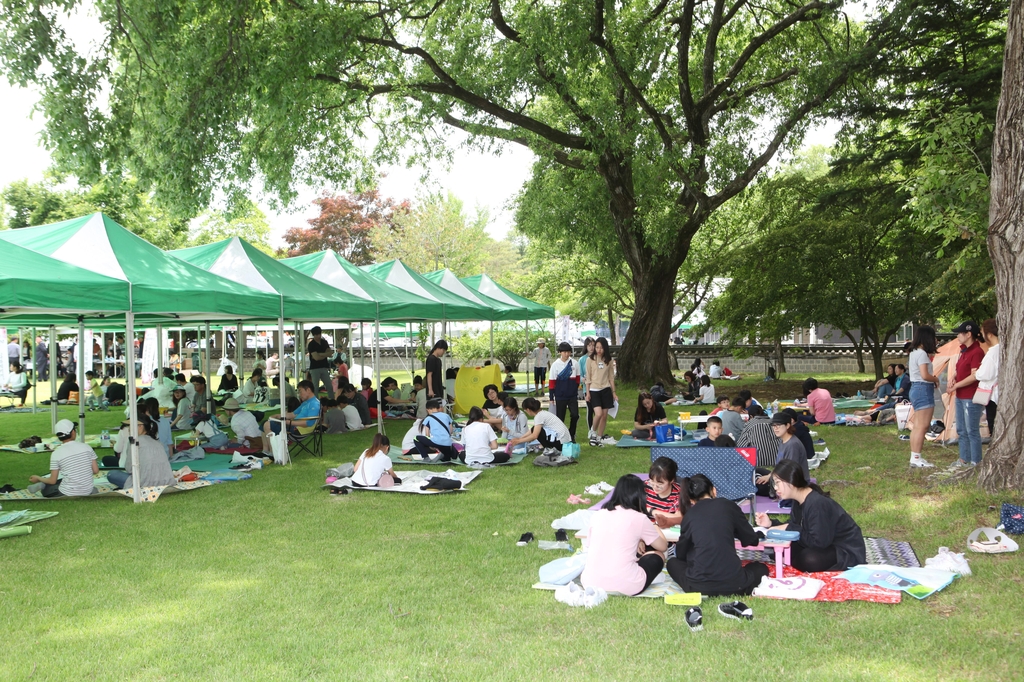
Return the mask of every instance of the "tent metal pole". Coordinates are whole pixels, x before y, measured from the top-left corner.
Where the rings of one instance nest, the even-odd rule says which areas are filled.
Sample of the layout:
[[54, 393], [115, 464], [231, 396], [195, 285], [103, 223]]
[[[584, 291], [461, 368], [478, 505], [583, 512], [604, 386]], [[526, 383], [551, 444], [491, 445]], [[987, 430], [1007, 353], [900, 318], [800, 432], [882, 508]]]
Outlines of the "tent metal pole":
[[87, 389], [85, 382], [84, 354], [82, 346], [84, 339], [84, 316], [79, 316], [79, 322], [77, 352], [77, 367], [79, 379], [79, 429], [78, 438], [79, 442], [85, 442], [85, 397]]
[[236, 363], [238, 366], [238, 378], [239, 386], [243, 385], [245, 379], [244, 374], [244, 350], [246, 346], [246, 340], [244, 334], [243, 322], [239, 320], [236, 327]]
[[[56, 373], [55, 370], [50, 372], [51, 401], [51, 434], [55, 431], [58, 413]], [[53, 365], [53, 359], [57, 357], [57, 350], [55, 326], [50, 324], [49, 331], [49, 343], [51, 362]], [[81, 393], [81, 385], [80, 389], [79, 393]]]
[[305, 351], [305, 324], [301, 321], [298, 325], [298, 331], [296, 337], [297, 360], [296, 373], [296, 382], [304, 379], [305, 368], [306, 364]]
[[[37, 410], [37, 388], [39, 380], [38, 371], [33, 365], [33, 376], [32, 401], [33, 402], [32, 409], [32, 414], [36, 414]], [[52, 370], [53, 363], [52, 362], [52, 354], [50, 354], [51, 360], [48, 367], [50, 375], [55, 374]], [[32, 333], [33, 345], [37, 336], [37, 331], [34, 326], [32, 329]]]
[[494, 353], [494, 324], [491, 320], [490, 325], [490, 358], [493, 364], [495, 360]]
[[101, 356], [100, 360], [102, 377], [106, 377], [107, 374], [106, 361], [105, 332], [100, 331], [100, 336]]
[[129, 444], [133, 475], [133, 502], [142, 503], [141, 488], [139, 482], [141, 469], [139, 461], [138, 432], [138, 408], [135, 390], [134, 333], [134, 314], [130, 311], [126, 316], [126, 337], [131, 340], [131, 353], [130, 363], [126, 361], [126, 374], [128, 387], [127, 394], [129, 405]]
[[164, 363], [163, 346], [164, 348], [163, 337], [163, 326], [159, 324], [156, 326], [157, 362], [157, 367], [154, 373], [155, 379], [162, 383]]
[[[210, 341], [210, 323], [206, 320], [204, 333], [205, 335], [205, 355], [203, 363], [203, 374], [206, 379], [207, 389], [207, 394], [212, 396], [212, 387], [213, 383], [212, 378], [211, 364]], [[212, 408], [207, 401], [207, 397], [203, 395], [204, 407], [204, 411], [208, 411]]]
[[360, 379], [366, 378], [365, 369], [365, 354], [364, 331], [364, 325], [362, 321], [359, 322], [360, 346]]
[[530, 367], [530, 353], [531, 351], [529, 335], [529, 320], [525, 320], [526, 338], [526, 370], [527, 396], [530, 392], [530, 382], [531, 378]]
[[282, 305], [282, 315], [278, 320], [278, 336], [280, 352], [279, 357], [280, 359], [278, 376], [279, 380], [280, 417], [283, 429], [286, 411], [286, 383], [287, 379], [286, 368], [284, 364], [284, 331], [283, 302]]
[[380, 326], [379, 319], [375, 319], [375, 335], [373, 347], [376, 378], [377, 410], [377, 424], [379, 433], [384, 433], [383, 420], [384, 404], [380, 382], [380, 350], [379, 346], [380, 340]]

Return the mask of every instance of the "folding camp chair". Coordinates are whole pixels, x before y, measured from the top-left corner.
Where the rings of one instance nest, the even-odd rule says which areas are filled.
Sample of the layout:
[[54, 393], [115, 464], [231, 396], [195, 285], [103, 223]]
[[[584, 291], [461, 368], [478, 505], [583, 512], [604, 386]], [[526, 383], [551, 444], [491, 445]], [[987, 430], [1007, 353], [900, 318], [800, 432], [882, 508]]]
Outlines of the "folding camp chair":
[[677, 463], [679, 477], [688, 477], [700, 473], [706, 475], [715, 487], [719, 497], [731, 500], [738, 504], [746, 500], [750, 500], [750, 517], [753, 523], [756, 513], [756, 486], [754, 482], [756, 454], [753, 448], [699, 447], [663, 447], [652, 448], [652, 461], [660, 457], [668, 457]]
[[294, 445], [298, 445], [299, 449], [317, 457], [323, 457], [323, 409], [313, 424], [303, 427], [295, 426], [293, 431], [289, 429], [289, 450], [294, 443]]

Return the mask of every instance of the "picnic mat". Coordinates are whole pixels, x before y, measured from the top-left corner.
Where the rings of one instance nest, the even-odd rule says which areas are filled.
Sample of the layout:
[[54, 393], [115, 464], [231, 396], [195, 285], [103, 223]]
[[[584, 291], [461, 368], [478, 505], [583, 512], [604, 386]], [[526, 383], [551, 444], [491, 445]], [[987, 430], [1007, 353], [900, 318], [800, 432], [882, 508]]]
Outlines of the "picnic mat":
[[922, 565], [908, 541], [893, 541], [881, 538], [865, 538], [867, 564], [873, 564], [894, 566], [904, 568], [916, 568]]
[[663, 447], [696, 447], [696, 442], [691, 440], [675, 441], [663, 443], [659, 443], [654, 440], [637, 439], [631, 436], [623, 435], [616, 444], [615, 447], [624, 448], [642, 448]]
[[[791, 512], [790, 508], [784, 508], [779, 506], [779, 500], [773, 499], [763, 496], [757, 495], [755, 501], [756, 503], [755, 508], [758, 513], [779, 514], [789, 515]], [[738, 504], [741, 510], [744, 514], [749, 514], [750, 510], [750, 503], [747, 499]]]
[[394, 465], [433, 465], [456, 466], [464, 466], [475, 469], [497, 466], [515, 465], [520, 463], [526, 458], [528, 453], [519, 453], [511, 456], [510, 460], [501, 464], [477, 465], [467, 465], [458, 460], [445, 462], [428, 462], [421, 459], [417, 459], [410, 455], [399, 455], [391, 460]]
[[[32, 493], [25, 490], [21, 490], [9, 493], [0, 494], [0, 500], [43, 501], [60, 501], [65, 500], [88, 499], [102, 497], [125, 497], [129, 499], [133, 498], [133, 488], [118, 490], [103, 479], [97, 479], [94, 485], [98, 492], [88, 496], [65, 496], [49, 498], [43, 497], [41, 493]], [[184, 492], [212, 485], [217, 482], [201, 479], [196, 481], [186, 482], [180, 482], [172, 486], [158, 486], [142, 488], [141, 495], [143, 501], [154, 502], [162, 495]]]
[[207, 472], [225, 470], [230, 470], [232, 455], [222, 454], [208, 454], [202, 459], [198, 460], [175, 462], [171, 462], [171, 468], [176, 471], [188, 466], [191, 470], [199, 472]]
[[957, 573], [942, 569], [916, 567], [912, 568], [904, 568], [873, 564], [867, 564], [854, 567], [840, 574], [839, 578], [848, 581], [850, 585], [858, 588], [867, 587], [874, 587], [898, 594], [904, 592], [920, 600], [925, 598], [943, 589], [958, 577]]
[[[348, 488], [354, 491], [375, 491], [420, 494], [424, 495], [455, 492], [463, 490], [483, 472], [477, 470], [466, 472], [459, 472], [449, 469], [443, 472], [426, 470], [408, 471], [403, 471], [401, 477], [402, 483], [389, 488], [369, 487], [352, 487], [351, 478], [347, 477], [321, 486], [325, 488]], [[461, 481], [462, 488], [455, 490], [419, 490], [432, 477], [439, 477]]]
[[39, 511], [21, 510], [17, 511], [0, 512], [0, 528], [9, 528], [31, 523], [56, 516], [60, 512], [50, 511]]
[[811, 578], [823, 581], [824, 585], [812, 601], [825, 602], [864, 601], [875, 603], [894, 604], [901, 602], [901, 592], [896, 589], [889, 589], [872, 585], [850, 582], [840, 577], [841, 572], [827, 572], [803, 573], [789, 566], [783, 566], [784, 578]]
[[836, 411], [866, 409], [874, 407], [877, 403], [873, 400], [843, 399], [838, 399], [833, 401], [833, 406]]
[[[681, 593], [684, 591], [669, 575], [664, 569], [662, 572], [646, 590], [636, 595], [627, 595], [617, 592], [608, 592], [608, 596], [614, 596], [644, 598], [664, 599], [664, 596]], [[553, 591], [561, 586], [550, 583], [538, 582], [531, 586], [533, 589]]]
[[[57, 437], [51, 436], [42, 439], [41, 445], [35, 447], [48, 446], [45, 450], [31, 450], [20, 448], [18, 444], [0, 444], [0, 450], [18, 452], [27, 454], [42, 453], [49, 453], [61, 444]], [[101, 434], [85, 435], [85, 443], [95, 449], [100, 448]], [[112, 441], [110, 441], [111, 445], [108, 447], [112, 448]]]

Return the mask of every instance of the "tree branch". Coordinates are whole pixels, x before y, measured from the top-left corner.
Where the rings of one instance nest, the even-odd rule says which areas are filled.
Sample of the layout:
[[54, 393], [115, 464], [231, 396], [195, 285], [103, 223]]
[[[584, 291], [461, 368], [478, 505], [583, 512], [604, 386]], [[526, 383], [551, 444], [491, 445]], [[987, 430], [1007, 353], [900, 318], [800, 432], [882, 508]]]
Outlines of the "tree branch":
[[721, 112], [730, 108], [736, 103], [744, 100], [762, 90], [764, 90], [787, 81], [799, 74], [799, 68], [793, 67], [770, 79], [747, 87], [737, 92], [728, 93], [721, 101], [710, 109], [709, 117], [712, 117]]
[[491, 10], [490, 17], [492, 22], [499, 32], [507, 38], [512, 41], [519, 43], [521, 39], [520, 33], [509, 26], [505, 20], [500, 7], [499, 0], [491, 0]]

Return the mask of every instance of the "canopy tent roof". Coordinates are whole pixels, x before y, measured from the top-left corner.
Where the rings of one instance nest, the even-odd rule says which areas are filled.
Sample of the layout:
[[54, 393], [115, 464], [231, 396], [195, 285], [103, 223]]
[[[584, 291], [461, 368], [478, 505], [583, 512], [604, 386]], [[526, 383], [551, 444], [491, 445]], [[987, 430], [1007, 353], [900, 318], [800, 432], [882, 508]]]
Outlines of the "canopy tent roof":
[[391, 321], [442, 320], [444, 311], [442, 304], [432, 299], [419, 296], [405, 289], [394, 286], [357, 267], [331, 249], [320, 252], [284, 259], [280, 263], [332, 287], [365, 300], [376, 301], [379, 305], [380, 319]]
[[509, 304], [489, 297], [476, 290], [470, 288], [465, 284], [448, 268], [429, 273], [425, 273], [423, 277], [449, 292], [480, 306], [485, 307], [491, 310], [491, 316], [485, 319], [492, 320], [524, 320], [529, 314], [524, 307], [514, 304]]
[[383, 263], [362, 266], [362, 269], [377, 278], [399, 288], [443, 305], [443, 319], [461, 321], [491, 320], [493, 313], [489, 308], [469, 301], [449, 292], [415, 272], [398, 259]]
[[152, 318], [153, 324], [165, 318], [202, 320], [211, 319], [276, 318], [280, 308], [280, 297], [254, 289], [205, 271], [170, 255], [124, 228], [102, 212], [43, 226], [0, 231], [0, 239], [32, 250], [36, 252], [130, 284], [130, 310], [143, 320]]
[[129, 286], [127, 282], [111, 278], [41, 254], [24, 247], [9, 243], [4, 246], [4, 264], [0, 272], [0, 315], [50, 314], [54, 312], [74, 315], [123, 312], [129, 309]]
[[555, 317], [555, 308], [529, 300], [514, 293], [498, 284], [486, 274], [482, 274], [464, 278], [460, 280], [470, 288], [498, 301], [511, 305], [516, 305], [526, 309], [527, 315], [518, 319], [546, 319]]
[[281, 297], [284, 318], [296, 321], [319, 321], [327, 319], [348, 320], [375, 319], [377, 305], [375, 301], [328, 286], [280, 262], [238, 237], [234, 237], [220, 242], [169, 252], [174, 256], [217, 275], [234, 280], [254, 289]]

